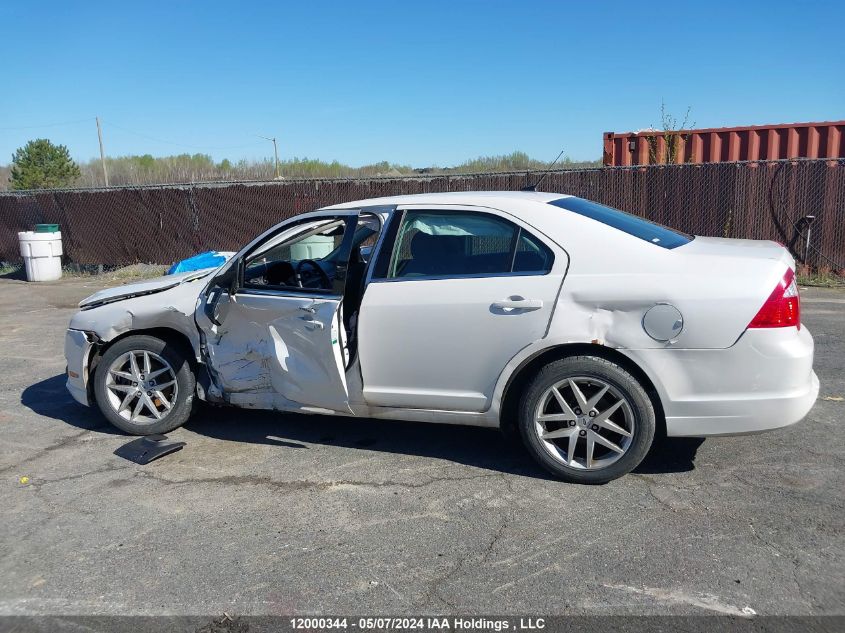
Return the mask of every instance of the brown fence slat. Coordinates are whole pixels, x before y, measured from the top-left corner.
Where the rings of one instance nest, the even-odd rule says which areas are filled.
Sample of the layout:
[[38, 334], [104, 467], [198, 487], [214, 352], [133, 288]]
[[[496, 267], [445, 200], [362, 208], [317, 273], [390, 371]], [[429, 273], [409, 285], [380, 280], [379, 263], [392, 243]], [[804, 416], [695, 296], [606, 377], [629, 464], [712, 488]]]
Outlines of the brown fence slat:
[[[197, 183], [189, 185], [125, 187], [95, 190], [66, 190], [0, 193], [0, 261], [20, 262], [17, 233], [43, 221], [60, 223], [68, 261], [81, 264], [125, 265], [139, 262], [170, 263], [204, 250], [235, 250], [264, 230], [285, 218], [331, 204], [382, 196], [431, 192], [487, 190], [517, 190], [539, 179], [542, 173], [501, 173], [350, 180], [307, 180], [255, 183]], [[553, 171], [547, 175], [540, 189], [576, 195], [619, 208], [693, 234], [758, 239], [773, 239], [792, 245], [800, 259], [805, 259], [803, 238], [796, 233], [796, 223], [803, 215], [816, 215], [809, 263], [841, 268], [845, 259], [845, 159], [646, 166]]]

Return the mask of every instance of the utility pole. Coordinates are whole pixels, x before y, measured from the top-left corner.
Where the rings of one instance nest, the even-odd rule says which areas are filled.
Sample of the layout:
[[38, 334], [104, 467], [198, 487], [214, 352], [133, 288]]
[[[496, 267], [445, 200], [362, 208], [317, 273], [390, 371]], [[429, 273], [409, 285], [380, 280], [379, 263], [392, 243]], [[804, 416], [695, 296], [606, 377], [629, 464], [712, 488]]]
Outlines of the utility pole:
[[100, 122], [99, 117], [95, 117], [97, 128], [102, 168], [104, 177], [105, 187], [109, 187], [109, 183], [105, 159], [103, 142], [101, 126]]
[[277, 147], [276, 137], [272, 137], [274, 138], [260, 136], [258, 137], [272, 142], [274, 147], [275, 165], [275, 178], [280, 180], [280, 165]]

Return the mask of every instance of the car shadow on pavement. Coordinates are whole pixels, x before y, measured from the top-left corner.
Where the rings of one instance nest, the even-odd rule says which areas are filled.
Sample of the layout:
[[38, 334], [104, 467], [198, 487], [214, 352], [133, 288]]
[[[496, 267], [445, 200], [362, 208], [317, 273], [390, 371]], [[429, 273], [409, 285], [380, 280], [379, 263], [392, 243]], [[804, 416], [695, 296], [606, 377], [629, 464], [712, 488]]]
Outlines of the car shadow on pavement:
[[30, 409], [38, 415], [59, 420], [77, 428], [112, 434], [124, 434], [120, 430], [109, 424], [96, 408], [86, 408], [75, 401], [65, 387], [67, 378], [65, 374], [61, 374], [26, 387], [21, 395], [21, 404]]
[[677, 472], [687, 472], [695, 469], [695, 460], [699, 447], [704, 443], [704, 438], [698, 438], [682, 437], [678, 438], [656, 437], [652, 448], [645, 458], [633, 472], [641, 474], [659, 474]]
[[[504, 473], [547, 479], [552, 478], [533, 462], [517, 440], [510, 440], [494, 429], [473, 427], [315, 415], [302, 415], [209, 406], [201, 403], [185, 428], [193, 433], [224, 441], [277, 446], [297, 450], [308, 449], [310, 445], [329, 445], [357, 450], [365, 450], [437, 458]], [[21, 403], [36, 413], [82, 429], [114, 434], [123, 433], [110, 425], [95, 408], [87, 408], [76, 403], [65, 389], [65, 376], [61, 374], [27, 387], [22, 394]], [[694, 458], [702, 440], [693, 438], [661, 438], [635, 472], [645, 474], [684, 472], [694, 469]]]
[[362, 450], [436, 458], [494, 471], [539, 478], [549, 478], [518, 445], [512, 445], [495, 429], [450, 425], [319, 415], [306, 415], [202, 406], [185, 427], [195, 433], [227, 441], [268, 444], [277, 444], [281, 441], [307, 448], [314, 445], [324, 445], [356, 450]]

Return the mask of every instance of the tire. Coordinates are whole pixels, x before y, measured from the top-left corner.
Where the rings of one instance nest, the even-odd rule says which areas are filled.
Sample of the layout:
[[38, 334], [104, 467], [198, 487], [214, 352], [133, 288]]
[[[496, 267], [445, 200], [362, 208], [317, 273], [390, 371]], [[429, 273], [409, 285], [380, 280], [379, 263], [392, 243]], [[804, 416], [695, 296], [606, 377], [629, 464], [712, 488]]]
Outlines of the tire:
[[[183, 425], [191, 415], [195, 400], [196, 379], [187, 353], [182, 346], [149, 335], [133, 335], [119, 341], [108, 348], [99, 361], [94, 376], [94, 394], [99, 409], [109, 422], [124, 432], [135, 435], [148, 435], [166, 433]], [[129, 356], [134, 356], [135, 370]], [[128, 402], [122, 410], [126, 397]], [[153, 406], [159, 416], [153, 413]]]
[[[543, 368], [528, 385], [522, 398], [518, 425], [525, 446], [537, 463], [556, 477], [568, 482], [586, 484], [603, 484], [632, 471], [646, 456], [654, 439], [656, 423], [654, 407], [645, 389], [631, 374], [618, 365], [605, 359], [591, 356], [573, 356], [553, 362]], [[590, 409], [582, 411], [578, 404], [591, 405], [594, 398], [598, 398]], [[574, 457], [568, 450], [575, 434]], [[592, 448], [589, 458], [586, 452]]]

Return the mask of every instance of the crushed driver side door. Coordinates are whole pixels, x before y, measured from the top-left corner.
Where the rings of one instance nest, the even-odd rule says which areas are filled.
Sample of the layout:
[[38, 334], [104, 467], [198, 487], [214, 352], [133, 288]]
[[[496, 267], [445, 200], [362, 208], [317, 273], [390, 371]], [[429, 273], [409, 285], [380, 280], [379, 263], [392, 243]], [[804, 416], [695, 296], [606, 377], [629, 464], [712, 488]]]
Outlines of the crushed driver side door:
[[323, 413], [350, 412], [345, 374], [345, 336], [341, 310], [347, 271], [358, 212], [340, 212], [288, 224], [249, 247], [218, 274], [202, 295], [196, 311], [196, 321], [203, 335], [203, 352], [211, 380], [209, 395], [241, 407]]

